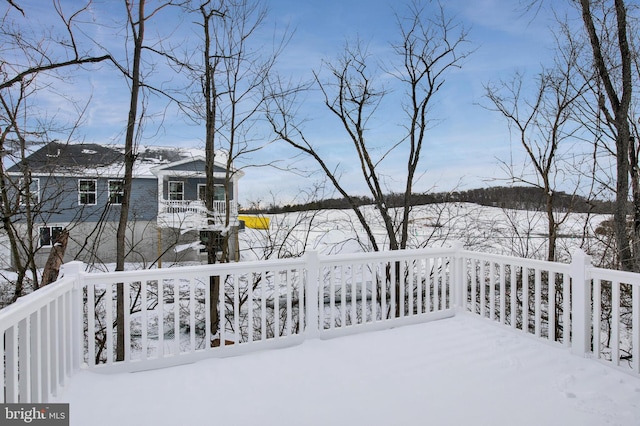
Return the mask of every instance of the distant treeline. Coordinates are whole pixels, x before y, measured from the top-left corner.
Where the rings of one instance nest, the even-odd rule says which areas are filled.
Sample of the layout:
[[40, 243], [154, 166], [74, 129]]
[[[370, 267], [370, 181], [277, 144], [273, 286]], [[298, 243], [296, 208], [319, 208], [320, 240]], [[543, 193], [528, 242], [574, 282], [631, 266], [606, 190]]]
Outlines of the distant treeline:
[[[524, 210], [542, 210], [546, 208], [546, 198], [539, 188], [525, 187], [488, 187], [462, 191], [417, 194], [413, 194], [411, 198], [411, 205], [422, 205], [451, 202], [466, 202], [502, 208]], [[553, 198], [554, 210], [583, 213], [612, 213], [613, 206], [612, 202], [588, 199], [578, 195], [573, 195], [562, 192], [556, 192]], [[279, 206], [273, 205], [259, 209], [243, 209], [247, 213], [267, 213], [271, 214], [312, 210], [335, 209], [349, 209], [350, 205], [345, 198], [335, 198], [314, 201], [309, 203]], [[400, 207], [403, 203], [403, 194], [388, 194], [385, 201], [389, 207]], [[373, 199], [365, 196], [354, 197], [358, 206], [374, 204]]]

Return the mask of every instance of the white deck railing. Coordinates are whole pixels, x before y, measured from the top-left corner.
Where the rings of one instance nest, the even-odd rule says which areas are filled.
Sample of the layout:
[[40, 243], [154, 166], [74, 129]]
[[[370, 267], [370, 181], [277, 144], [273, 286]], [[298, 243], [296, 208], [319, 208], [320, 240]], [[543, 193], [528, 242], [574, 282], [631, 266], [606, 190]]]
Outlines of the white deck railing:
[[[160, 205], [159, 213], [167, 213], [174, 214], [187, 213], [206, 214], [207, 212], [204, 202], [199, 200], [161, 200]], [[213, 212], [210, 213], [217, 216], [224, 216], [227, 210], [226, 201], [217, 201], [213, 200]], [[230, 215], [233, 216], [238, 214], [236, 202], [232, 201], [229, 203]]]
[[[81, 367], [103, 372], [144, 370], [191, 362], [205, 357], [228, 356], [269, 348], [296, 345], [306, 338], [323, 338], [443, 318], [466, 312], [525, 333], [636, 374], [640, 374], [640, 275], [590, 267], [589, 258], [578, 251], [570, 265], [471, 252], [456, 247], [449, 248], [322, 256], [310, 251], [303, 258], [97, 274], [82, 273], [83, 265], [75, 262], [65, 265], [63, 279], [22, 299], [0, 312], [0, 326], [5, 360], [0, 366], [4, 382], [3, 402], [41, 402], [55, 394], [76, 369]], [[211, 294], [220, 288], [217, 310], [221, 317], [217, 330], [212, 330]], [[118, 288], [124, 300], [120, 312], [125, 328], [118, 327]]]
[[[159, 226], [164, 227], [191, 228], [204, 228], [208, 223], [208, 219], [212, 218], [215, 223], [221, 224], [225, 223], [226, 219], [227, 206], [225, 201], [213, 201], [213, 210], [208, 212], [203, 201], [197, 200], [161, 200], [157, 219]], [[232, 200], [229, 204], [229, 213], [231, 224], [236, 224], [237, 220], [238, 211], [236, 202]]]
[[73, 270], [74, 265], [70, 265], [66, 268], [70, 276], [26, 296], [0, 311], [0, 345], [3, 349], [4, 362], [0, 362], [0, 378], [4, 379], [3, 391], [0, 395], [0, 402], [44, 402], [57, 392], [80, 366], [83, 358], [82, 347], [82, 311], [83, 305], [78, 270]]

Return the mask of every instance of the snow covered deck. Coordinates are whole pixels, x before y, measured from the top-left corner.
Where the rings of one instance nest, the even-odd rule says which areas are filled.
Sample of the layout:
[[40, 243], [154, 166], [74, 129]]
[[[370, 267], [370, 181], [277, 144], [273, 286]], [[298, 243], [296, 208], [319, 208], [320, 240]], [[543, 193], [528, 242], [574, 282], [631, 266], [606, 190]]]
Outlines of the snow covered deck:
[[53, 402], [70, 402], [71, 425], [156, 425], [506, 425], [637, 425], [640, 418], [640, 379], [597, 362], [573, 355], [567, 350], [470, 314], [459, 314], [452, 318], [326, 340], [310, 339], [297, 346], [282, 349], [262, 351], [235, 357], [203, 360], [189, 365], [136, 373], [103, 374], [87, 371], [78, 372]]
[[[640, 274], [594, 268], [583, 252], [575, 252], [570, 265], [475, 252], [457, 247], [333, 255], [309, 252], [300, 258], [94, 274], [84, 272], [80, 262], [65, 264], [64, 278], [19, 300], [0, 312], [0, 346], [4, 351], [0, 372], [5, 381], [0, 403], [69, 402], [73, 425], [242, 425], [377, 424], [598, 425], [637, 425], [640, 418]], [[212, 289], [217, 282], [222, 297], [211, 303]], [[118, 330], [118, 307], [122, 307], [124, 330]], [[215, 322], [211, 311], [222, 314]], [[117, 301], [121, 289], [125, 300]]]

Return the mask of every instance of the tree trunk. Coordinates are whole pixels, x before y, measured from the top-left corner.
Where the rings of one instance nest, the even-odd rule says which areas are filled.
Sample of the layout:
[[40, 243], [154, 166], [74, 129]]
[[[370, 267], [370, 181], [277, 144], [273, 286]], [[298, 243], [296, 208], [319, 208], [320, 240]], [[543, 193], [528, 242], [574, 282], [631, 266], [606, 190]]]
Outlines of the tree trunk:
[[554, 194], [551, 189], [549, 184], [545, 184], [546, 198], [546, 210], [548, 229], [548, 247], [547, 260], [551, 262], [555, 262], [555, 257], [557, 234], [557, 227], [555, 221], [553, 206], [553, 202]]
[[[213, 13], [208, 11], [202, 5], [201, 10], [203, 17], [203, 25], [205, 36], [204, 57], [205, 71], [203, 92], [206, 106], [205, 127], [205, 172], [206, 178], [205, 203], [208, 216], [214, 209], [215, 181], [214, 177], [215, 165], [215, 133], [217, 93], [214, 79], [216, 59], [212, 59], [210, 27]], [[210, 293], [209, 297], [211, 322], [210, 327], [211, 337], [215, 338], [219, 330], [219, 313], [218, 309], [220, 289], [220, 276], [210, 276]], [[215, 242], [215, 233], [211, 230], [206, 230], [207, 238], [206, 246], [208, 264], [216, 264], [217, 256], [217, 248]], [[214, 219], [210, 217], [206, 222], [208, 227], [214, 225]]]
[[630, 174], [633, 205], [633, 217], [632, 238], [633, 252], [636, 258], [635, 271], [640, 270], [640, 265], [638, 265], [638, 254], [640, 254], [640, 180], [638, 162], [638, 151], [633, 137], [630, 137], [629, 144], [629, 152]]
[[[627, 223], [629, 188], [629, 145], [630, 131], [628, 119], [632, 92], [631, 53], [627, 37], [628, 26], [626, 16], [626, 8], [624, 0], [614, 0], [617, 29], [617, 49], [620, 56], [620, 66], [622, 78], [621, 84], [615, 84], [605, 60], [604, 50], [601, 44], [593, 19], [590, 0], [580, 0], [582, 17], [589, 39], [592, 50], [595, 68], [604, 88], [610, 105], [613, 111], [613, 115], [609, 113], [603, 99], [599, 100], [599, 106], [609, 121], [616, 128], [616, 159], [617, 163], [616, 172], [616, 197], [614, 211], [615, 232], [618, 256], [618, 261], [624, 270], [638, 270], [638, 262], [634, 260], [627, 228]], [[616, 87], [621, 87], [621, 96], [617, 91]]]
[[[116, 271], [123, 271], [125, 263], [126, 243], [126, 235], [133, 177], [133, 169], [136, 157], [135, 148], [135, 137], [137, 120], [138, 98], [141, 85], [140, 76], [140, 68], [145, 18], [144, 12], [145, 0], [139, 0], [138, 9], [138, 19], [134, 19], [130, 14], [129, 18], [134, 40], [134, 49], [130, 105], [125, 140], [123, 196], [120, 208], [120, 215], [116, 237]], [[124, 318], [125, 300], [124, 283], [117, 283], [117, 310], [116, 319], [117, 323], [116, 360], [120, 361], [124, 360], [125, 353], [124, 348], [125, 343], [124, 334], [125, 329]]]
[[65, 228], [60, 234], [54, 243], [45, 265], [41, 283], [41, 287], [47, 285], [56, 281], [58, 277], [60, 268], [63, 262], [64, 256], [67, 246], [69, 235], [69, 231]]
[[632, 271], [634, 268], [627, 224], [629, 188], [629, 169], [627, 157], [628, 149], [628, 141], [621, 140], [619, 136], [615, 139], [617, 148], [616, 152], [617, 160], [616, 175], [617, 179], [616, 186], [616, 197], [614, 205], [614, 226], [618, 256], [618, 260], [623, 270]]

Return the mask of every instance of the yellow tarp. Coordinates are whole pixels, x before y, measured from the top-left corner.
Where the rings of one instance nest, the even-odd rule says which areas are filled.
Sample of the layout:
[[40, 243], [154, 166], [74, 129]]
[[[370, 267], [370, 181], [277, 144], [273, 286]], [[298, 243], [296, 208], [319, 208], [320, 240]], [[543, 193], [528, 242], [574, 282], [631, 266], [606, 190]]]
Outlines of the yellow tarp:
[[244, 221], [246, 227], [254, 229], [269, 229], [270, 223], [270, 219], [266, 217], [258, 216], [251, 216], [239, 215], [237, 219]]

